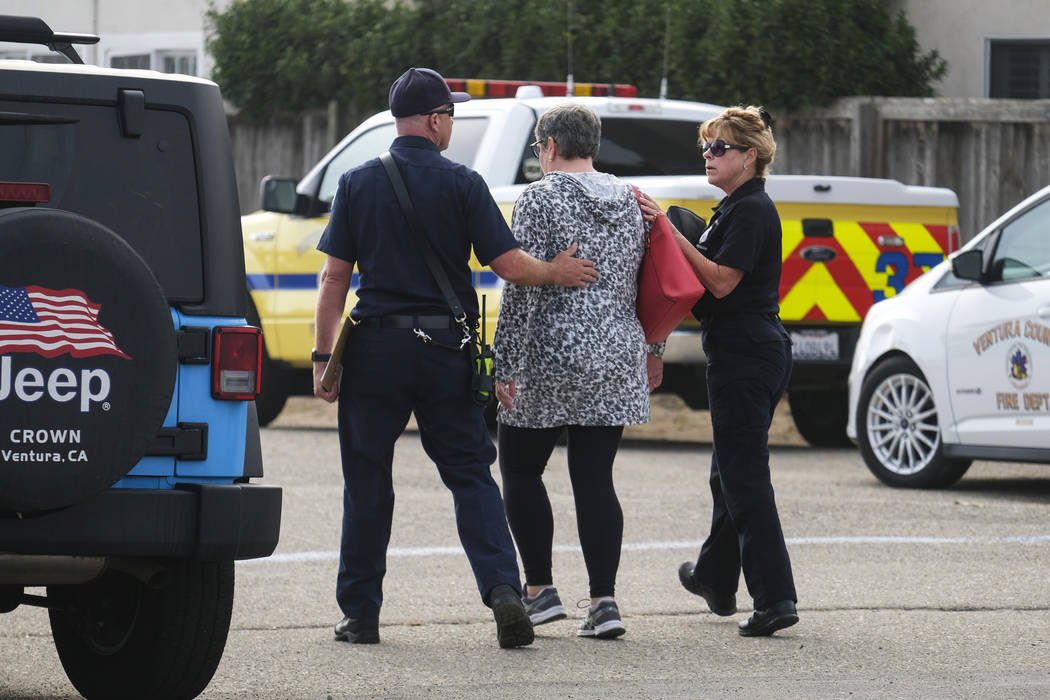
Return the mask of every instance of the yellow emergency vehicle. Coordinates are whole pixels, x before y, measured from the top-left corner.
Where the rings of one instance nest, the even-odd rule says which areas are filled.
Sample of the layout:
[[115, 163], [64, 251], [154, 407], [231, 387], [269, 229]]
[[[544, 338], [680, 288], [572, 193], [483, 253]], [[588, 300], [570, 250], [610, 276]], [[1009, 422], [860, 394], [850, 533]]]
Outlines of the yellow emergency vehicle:
[[[805, 439], [816, 445], [846, 444], [847, 375], [861, 321], [872, 304], [899, 293], [906, 284], [959, 247], [956, 195], [948, 189], [907, 186], [895, 181], [860, 178], [770, 175], [765, 188], [780, 211], [784, 231], [781, 315], [794, 340], [795, 363], [788, 397], [796, 424]], [[261, 210], [242, 218], [248, 284], [253, 310], [264, 331], [267, 359], [259, 405], [260, 421], [267, 422], [277, 415], [289, 394], [309, 394], [317, 279], [324, 256], [316, 250], [340, 174], [384, 152], [395, 137], [394, 120], [388, 111], [374, 115], [351, 132], [299, 181], [264, 178]], [[574, 97], [600, 114], [604, 133], [595, 168], [620, 176], [655, 197], [663, 206], [680, 205], [707, 219], [723, 193], [708, 183], [696, 144], [698, 124], [720, 113], [721, 107], [704, 103], [636, 98], [630, 86], [576, 84]], [[453, 90], [466, 90], [479, 99], [457, 105], [453, 138], [444, 156], [473, 168], [483, 176], [508, 220], [518, 194], [543, 174], [529, 147], [537, 116], [565, 99], [565, 84], [528, 85], [509, 81], [449, 81]], [[706, 407], [705, 361], [696, 324], [688, 319], [668, 340], [663, 390], [680, 394], [692, 408]], [[474, 259], [475, 287], [486, 296], [489, 338], [494, 331], [502, 282]], [[352, 286], [348, 309], [355, 303]]]

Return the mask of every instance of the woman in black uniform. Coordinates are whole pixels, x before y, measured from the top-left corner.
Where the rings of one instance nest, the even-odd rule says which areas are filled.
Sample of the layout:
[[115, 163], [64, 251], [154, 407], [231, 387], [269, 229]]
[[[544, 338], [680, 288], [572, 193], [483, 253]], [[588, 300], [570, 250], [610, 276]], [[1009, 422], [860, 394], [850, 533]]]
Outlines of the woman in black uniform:
[[[754, 605], [754, 613], [738, 625], [741, 636], [767, 636], [798, 621], [792, 571], [770, 481], [768, 431], [776, 406], [786, 389], [792, 364], [791, 341], [779, 319], [779, 285], [781, 273], [781, 225], [777, 211], [764, 189], [764, 178], [777, 150], [767, 114], [758, 107], [733, 107], [700, 127], [700, 143], [709, 182], [727, 193], [715, 209], [710, 224], [695, 247], [678, 232], [678, 241], [707, 292], [692, 310], [700, 322], [703, 346], [707, 359], [707, 382], [713, 432], [713, 451], [710, 480], [714, 508], [711, 529], [695, 564], [687, 561], [679, 569], [679, 580], [687, 590], [704, 598], [713, 613], [726, 616], [736, 613], [736, 595], [741, 569]], [[661, 211], [653, 199], [645, 197], [641, 207], [646, 218], [653, 218]]]

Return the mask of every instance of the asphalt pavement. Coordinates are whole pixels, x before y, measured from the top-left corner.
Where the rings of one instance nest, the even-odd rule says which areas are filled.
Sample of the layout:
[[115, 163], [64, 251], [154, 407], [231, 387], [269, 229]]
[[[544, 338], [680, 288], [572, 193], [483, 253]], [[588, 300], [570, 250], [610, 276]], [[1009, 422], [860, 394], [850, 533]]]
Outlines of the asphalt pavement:
[[[398, 443], [394, 467], [396, 503], [378, 646], [333, 642], [331, 628], [341, 616], [333, 600], [342, 499], [337, 439], [330, 413], [304, 403], [262, 433], [267, 482], [284, 486], [285, 503], [281, 542], [273, 558], [238, 564], [234, 619], [224, 657], [203, 698], [339, 698], [362, 697], [575, 698], [724, 697], [761, 698], [1050, 698], [1050, 469], [1045, 465], [977, 463], [955, 489], [940, 491], [892, 490], [876, 482], [853, 449], [812, 449], [790, 438], [772, 446], [773, 480], [798, 586], [800, 623], [769, 638], [745, 639], [736, 635], [736, 622], [750, 614], [750, 601], [741, 581], [738, 616], [717, 618], [677, 583], [677, 565], [695, 556], [711, 516], [706, 477], [711, 445], [702, 441], [627, 440], [616, 464], [616, 482], [625, 516], [624, 545], [616, 592], [628, 633], [607, 641], [575, 637], [585, 612], [573, 604], [588, 597], [563, 449], [556, 450], [546, 477], [556, 517], [555, 579], [570, 618], [538, 627], [535, 644], [519, 650], [498, 649], [491, 613], [483, 606], [457, 538], [451, 498], [411, 431]], [[44, 610], [24, 606], [0, 619], [0, 697], [78, 697], [63, 674], [52, 644]]]

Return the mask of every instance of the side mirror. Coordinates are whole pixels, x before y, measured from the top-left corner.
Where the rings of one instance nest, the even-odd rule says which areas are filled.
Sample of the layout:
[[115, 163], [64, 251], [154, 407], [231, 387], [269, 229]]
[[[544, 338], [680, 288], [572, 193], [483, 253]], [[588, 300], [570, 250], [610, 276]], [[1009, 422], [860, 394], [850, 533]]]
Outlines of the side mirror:
[[952, 271], [955, 276], [960, 279], [978, 281], [982, 280], [983, 258], [983, 251], [979, 249], [971, 249], [955, 255], [951, 260]]
[[534, 157], [531, 154], [523, 160], [521, 167], [522, 174], [527, 182], [535, 182], [541, 180], [544, 175], [538, 159]]
[[667, 208], [666, 214], [669, 220], [683, 235], [691, 243], [696, 247], [700, 237], [707, 226], [705, 220], [690, 210], [676, 205], [673, 205]]
[[261, 209], [265, 211], [290, 214], [295, 212], [297, 199], [296, 187], [297, 183], [294, 179], [278, 178], [267, 176], [260, 181], [260, 195]]

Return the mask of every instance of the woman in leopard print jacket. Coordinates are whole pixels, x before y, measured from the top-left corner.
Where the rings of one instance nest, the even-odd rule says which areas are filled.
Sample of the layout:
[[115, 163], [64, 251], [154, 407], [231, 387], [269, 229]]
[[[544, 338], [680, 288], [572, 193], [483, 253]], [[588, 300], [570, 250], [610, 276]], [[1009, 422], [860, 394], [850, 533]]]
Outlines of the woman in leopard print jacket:
[[601, 135], [600, 117], [588, 107], [570, 102], [547, 111], [538, 120], [533, 148], [546, 177], [526, 188], [515, 204], [511, 227], [523, 251], [547, 260], [576, 241], [579, 255], [595, 261], [601, 277], [586, 289], [505, 285], [495, 339], [497, 394], [499, 401], [499, 457], [508, 519], [523, 561], [526, 579], [525, 604], [535, 625], [566, 617], [552, 581], [553, 516], [542, 475], [559, 436], [568, 431], [568, 466], [574, 492], [578, 529], [590, 583], [591, 610], [577, 634], [602, 638], [618, 636], [625, 631], [613, 597], [623, 529], [622, 512], [613, 486], [612, 467], [624, 426], [649, 421], [649, 392], [660, 383], [662, 346], [647, 347], [635, 310], [638, 269], [644, 253], [645, 224], [631, 187], [613, 176], [593, 170]]

